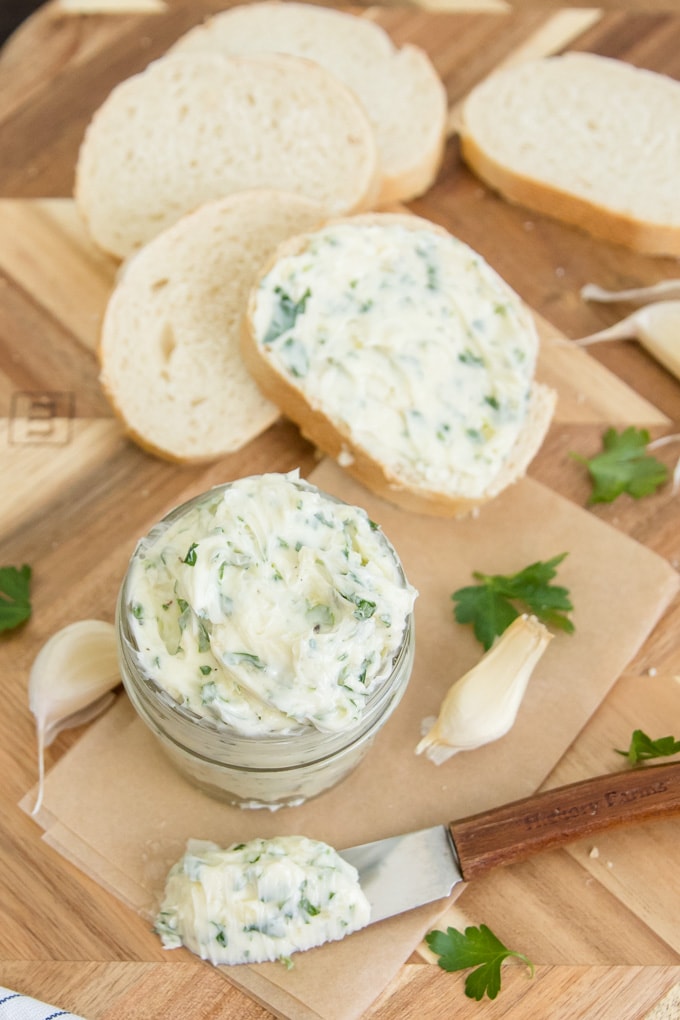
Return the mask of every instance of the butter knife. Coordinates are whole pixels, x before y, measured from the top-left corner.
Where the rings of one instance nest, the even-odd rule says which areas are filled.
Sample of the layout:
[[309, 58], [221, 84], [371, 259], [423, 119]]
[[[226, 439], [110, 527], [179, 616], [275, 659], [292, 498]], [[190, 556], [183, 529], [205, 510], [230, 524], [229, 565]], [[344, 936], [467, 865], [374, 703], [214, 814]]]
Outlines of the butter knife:
[[669, 764], [649, 766], [589, 779], [539, 793], [450, 823], [390, 837], [340, 851], [342, 857], [357, 868], [361, 886], [371, 905], [372, 923], [448, 896], [457, 883], [465, 882], [497, 866], [509, 864], [615, 827], [665, 818], [680, 813], [680, 761]]

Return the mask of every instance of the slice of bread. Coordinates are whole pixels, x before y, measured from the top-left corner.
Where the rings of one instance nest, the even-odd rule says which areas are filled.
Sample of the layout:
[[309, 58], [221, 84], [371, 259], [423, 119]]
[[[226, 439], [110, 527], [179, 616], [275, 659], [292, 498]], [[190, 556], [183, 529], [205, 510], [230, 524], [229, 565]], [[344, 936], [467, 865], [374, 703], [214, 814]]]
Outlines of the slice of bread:
[[307, 198], [275, 191], [253, 190], [207, 204], [164, 231], [124, 264], [105, 313], [100, 341], [101, 381], [103, 389], [131, 437], [141, 446], [162, 457], [179, 462], [208, 461], [238, 449], [267, 428], [279, 415], [278, 408], [265, 399], [245, 368], [239, 350], [241, 321], [249, 290], [261, 266], [283, 239], [319, 224], [323, 218], [323, 207]]
[[276, 51], [310, 59], [325, 67], [351, 88], [362, 101], [376, 134], [381, 167], [380, 204], [407, 200], [423, 193], [433, 182], [440, 166], [445, 140], [447, 108], [446, 92], [427, 54], [413, 44], [397, 48], [384, 30], [366, 18], [320, 6], [273, 0], [231, 8], [215, 15], [180, 38], [169, 52], [216, 52], [231, 55]]
[[473, 89], [462, 105], [460, 130], [462, 156], [476, 174], [507, 199], [579, 227], [593, 235], [650, 254], [680, 255], [680, 130], [680, 81], [635, 66], [582, 51], [523, 63], [494, 73]]
[[308, 60], [275, 54], [245, 57], [226, 57], [215, 54], [195, 53], [162, 58], [116, 87], [94, 116], [87, 129], [78, 157], [75, 193], [77, 204], [96, 244], [115, 255], [125, 258], [183, 215], [205, 203], [244, 189], [273, 188], [304, 195], [322, 204], [331, 215], [373, 207], [378, 185], [378, 156], [373, 130], [359, 101], [334, 75]]
[[244, 361], [268, 398], [296, 423], [307, 437], [373, 491], [407, 509], [442, 516], [459, 516], [486, 502], [522, 475], [545, 437], [555, 405], [555, 392], [533, 380], [539, 341], [533, 319], [521, 300], [476, 252], [429, 221], [406, 214], [379, 213], [336, 220], [281, 245], [250, 294], [242, 342]]

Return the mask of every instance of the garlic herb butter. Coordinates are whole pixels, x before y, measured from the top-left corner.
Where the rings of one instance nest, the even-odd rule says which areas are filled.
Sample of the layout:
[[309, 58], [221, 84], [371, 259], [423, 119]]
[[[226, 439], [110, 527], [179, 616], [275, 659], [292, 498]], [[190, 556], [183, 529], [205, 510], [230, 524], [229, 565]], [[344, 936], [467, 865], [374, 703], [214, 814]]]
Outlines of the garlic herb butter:
[[144, 671], [180, 704], [199, 716], [216, 721], [243, 735], [289, 734], [312, 727], [321, 732], [336, 733], [351, 729], [361, 718], [369, 697], [389, 675], [417, 594], [405, 579], [391, 545], [362, 509], [335, 501], [290, 473], [246, 477], [211, 493], [144, 540], [132, 560], [125, 588], [137, 658]]
[[527, 416], [539, 343], [533, 320], [516, 294], [477, 253], [462, 242], [435, 227], [410, 228], [396, 222], [356, 222], [331, 224], [310, 235], [302, 251], [281, 256], [260, 282], [252, 304], [253, 334], [278, 370], [293, 381], [313, 408], [321, 408], [334, 426], [406, 484], [476, 498], [485, 493], [511, 455]]
[[359, 884], [357, 871], [327, 844], [301, 836], [281, 836], [270, 839], [255, 839], [223, 849], [211, 842], [190, 840], [184, 855], [170, 870], [155, 927], [166, 949], [184, 946], [215, 965], [250, 963], [287, 959], [292, 954], [345, 936], [369, 923], [370, 906]]

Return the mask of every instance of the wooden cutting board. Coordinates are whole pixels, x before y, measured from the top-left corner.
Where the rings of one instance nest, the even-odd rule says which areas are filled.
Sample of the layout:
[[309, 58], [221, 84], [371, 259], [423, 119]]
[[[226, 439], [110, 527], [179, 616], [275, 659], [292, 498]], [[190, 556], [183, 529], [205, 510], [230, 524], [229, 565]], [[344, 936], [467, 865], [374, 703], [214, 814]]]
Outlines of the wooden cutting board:
[[[269, 1017], [269, 1011], [189, 960], [171, 968], [146, 923], [41, 842], [39, 828], [16, 806], [35, 779], [32, 721], [25, 702], [28, 668], [42, 642], [61, 625], [85, 615], [111, 619], [114, 594], [133, 540], [169, 505], [226, 478], [261, 470], [300, 468], [307, 475], [316, 463], [313, 449], [283, 420], [245, 450], [206, 468], [178, 468], [153, 459], [128, 444], [97, 387], [97, 328], [117, 267], [88, 243], [70, 200], [75, 154], [89, 116], [116, 82], [144, 66], [189, 26], [224, 4], [209, 0], [174, 0], [145, 14], [83, 15], [50, 2], [26, 24], [0, 56], [0, 562], [34, 564], [34, 618], [22, 632], [0, 640], [0, 672], [8, 707], [0, 721], [3, 833], [0, 843], [0, 898], [6, 915], [0, 928], [0, 982], [95, 1019], [133, 1016], [173, 1016]], [[442, 924], [486, 923], [540, 966], [532, 983], [521, 969], [507, 968], [500, 999], [483, 1007], [487, 1016], [595, 1016], [621, 1020], [648, 1015], [662, 999], [672, 1005], [680, 975], [677, 924], [680, 908], [677, 826], [661, 825], [573, 848], [482, 880], [464, 892]], [[531, 471], [533, 478], [583, 507], [588, 483], [568, 451], [594, 452], [605, 424], [648, 424], [656, 434], [678, 429], [680, 385], [634, 343], [616, 343], [585, 354], [552, 341], [593, 332], [628, 310], [586, 305], [578, 294], [586, 281], [612, 288], [647, 284], [680, 275], [677, 260], [644, 258], [510, 206], [491, 194], [461, 166], [453, 134], [437, 184], [412, 209], [444, 225], [482, 253], [536, 311], [544, 340], [540, 375], [560, 390], [556, 423]], [[613, 55], [680, 78], [680, 13], [523, 6], [488, 2], [454, 13], [393, 6], [366, 9], [399, 43], [411, 41], [427, 49], [446, 84], [454, 126], [456, 106], [470, 85], [501, 63], [568, 47]], [[679, 728], [680, 609], [676, 600], [546, 782], [552, 785], [615, 768], [611, 748], [638, 725], [657, 735]], [[369, 1012], [377, 1020], [405, 1016], [478, 1016], [480, 1007], [463, 996], [463, 976], [443, 974], [419, 948]], [[588, 511], [677, 565], [680, 561], [677, 502], [668, 488], [641, 503], [625, 499]], [[48, 766], [63, 760], [82, 734], [63, 734], [48, 751]], [[658, 454], [672, 466], [675, 449], [666, 446]]]

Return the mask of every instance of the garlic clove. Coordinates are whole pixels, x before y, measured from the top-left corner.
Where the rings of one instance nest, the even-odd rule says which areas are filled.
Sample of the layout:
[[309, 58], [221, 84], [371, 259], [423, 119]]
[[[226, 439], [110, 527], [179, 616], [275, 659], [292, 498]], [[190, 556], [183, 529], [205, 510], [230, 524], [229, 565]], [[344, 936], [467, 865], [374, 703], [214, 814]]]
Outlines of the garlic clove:
[[96, 620], [84, 620], [70, 624], [53, 635], [40, 650], [31, 668], [28, 686], [29, 707], [36, 720], [39, 767], [39, 793], [32, 813], [36, 814], [42, 803], [44, 779], [44, 750], [62, 730], [82, 724], [104, 711], [114, 699], [113, 690], [120, 682], [120, 677], [114, 628], [112, 624]]
[[573, 341], [576, 346], [584, 346], [607, 341], [637, 338], [647, 351], [678, 378], [680, 378], [680, 348], [678, 341], [680, 326], [680, 300], [668, 300], [646, 305], [637, 310], [611, 326]]
[[507, 733], [513, 726], [529, 680], [535, 666], [553, 636], [535, 616], [522, 615], [515, 619], [474, 667], [452, 685], [442, 703], [438, 716], [416, 748], [416, 754], [426, 753], [427, 757], [436, 764], [441, 764], [459, 751], [471, 750], [498, 739]]

